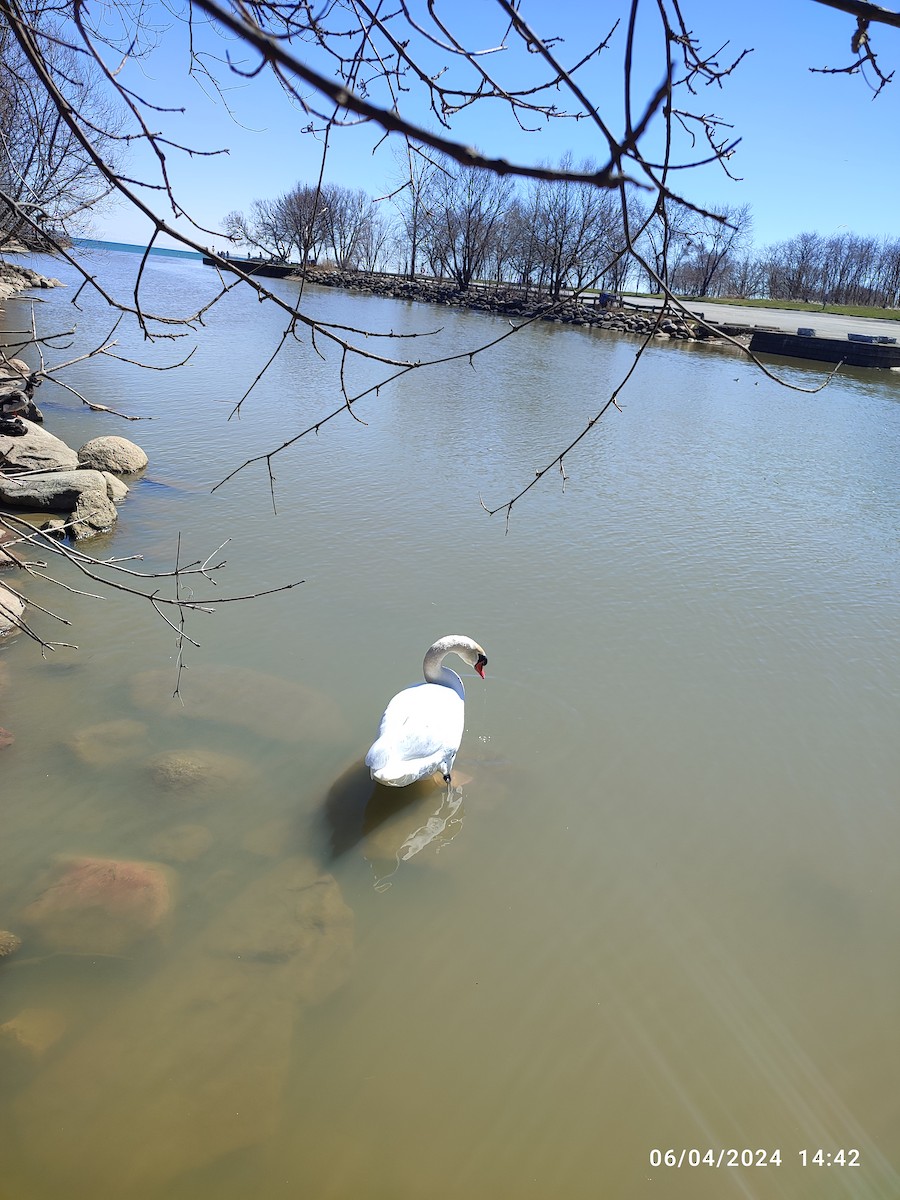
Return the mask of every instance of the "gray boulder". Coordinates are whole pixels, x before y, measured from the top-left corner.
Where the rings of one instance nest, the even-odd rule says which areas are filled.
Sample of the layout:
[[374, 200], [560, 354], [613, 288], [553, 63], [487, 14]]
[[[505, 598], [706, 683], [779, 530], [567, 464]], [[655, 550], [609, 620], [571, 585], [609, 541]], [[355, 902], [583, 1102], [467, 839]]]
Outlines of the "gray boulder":
[[0, 524], [0, 570], [20, 566], [20, 558], [10, 547], [20, 544], [21, 540], [14, 532]]
[[129, 489], [127, 485], [117, 476], [108, 471], [101, 471], [106, 481], [108, 498], [116, 504], [122, 503], [128, 495]]
[[145, 452], [133, 442], [118, 436], [102, 436], [91, 440], [81, 447], [77, 455], [80, 465], [84, 468], [111, 472], [115, 474], [131, 474], [142, 470], [148, 465], [148, 458]]
[[25, 476], [0, 475], [0, 504], [22, 509], [59, 511], [71, 514], [68, 524], [70, 535], [75, 538], [87, 538], [108, 530], [117, 519], [115, 506], [108, 496], [106, 477], [100, 472], [87, 470], [39, 473]]
[[16, 595], [4, 587], [0, 585], [0, 634], [6, 633], [18, 627], [19, 620], [23, 615], [25, 606], [22, 600]]
[[68, 470], [78, 467], [79, 463], [78, 455], [60, 439], [33, 422], [20, 417], [21, 424], [25, 426], [26, 432], [21, 436], [0, 435], [0, 465], [7, 469], [23, 471], [63, 469]]
[[4, 358], [0, 363], [0, 379], [25, 379], [30, 375], [31, 371], [30, 367], [22, 359], [15, 357], [10, 358]]

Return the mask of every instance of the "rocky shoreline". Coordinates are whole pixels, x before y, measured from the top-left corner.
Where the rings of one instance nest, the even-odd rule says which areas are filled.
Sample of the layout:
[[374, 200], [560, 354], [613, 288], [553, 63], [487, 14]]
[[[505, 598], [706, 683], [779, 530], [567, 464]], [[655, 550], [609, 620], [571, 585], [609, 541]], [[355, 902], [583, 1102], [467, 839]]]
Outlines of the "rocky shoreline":
[[[12, 419], [0, 419], [0, 511], [17, 509], [29, 514], [44, 512], [56, 514], [36, 529], [47, 537], [83, 540], [107, 532], [117, 521], [116, 506], [125, 500], [130, 490], [120, 477], [141, 471], [148, 463], [146, 454], [132, 442], [112, 435], [93, 438], [76, 451], [36, 423], [18, 416]], [[15, 569], [21, 566], [15, 547], [33, 536], [28, 531], [29, 522], [0, 517], [0, 570]], [[0, 585], [0, 636], [19, 629], [26, 605], [17, 590]]]
[[[59, 539], [83, 540], [108, 531], [117, 522], [116, 506], [124, 501], [129, 491], [121, 476], [132, 476], [147, 467], [148, 458], [142, 449], [126, 439], [114, 436], [92, 438], [77, 451], [43, 428], [43, 416], [33, 397], [43, 378], [23, 360], [0, 353], [0, 511], [22, 510], [23, 518], [0, 515], [0, 571], [16, 570], [22, 564], [15, 547], [29, 542], [36, 533]], [[0, 261], [0, 300], [23, 290], [61, 286], [58, 280], [46, 278], [30, 268]], [[22, 625], [26, 604], [18, 589], [0, 584], [0, 636], [16, 632]], [[46, 512], [54, 515], [38, 527], [33, 515]]]
[[62, 286], [59, 280], [45, 277], [28, 267], [0, 260], [0, 302], [21, 291], [38, 288], [44, 289]]
[[555, 301], [545, 295], [529, 296], [519, 287], [477, 285], [463, 292], [451, 281], [407, 278], [379, 273], [310, 267], [288, 278], [301, 279], [319, 286], [391, 298], [480, 311], [517, 320], [537, 319], [640, 336], [653, 335], [660, 340], [705, 341], [715, 338], [715, 334], [701, 323], [675, 315], [665, 315], [657, 326], [656, 316], [630, 311], [613, 296], [603, 308], [599, 295], [595, 299], [565, 296]]

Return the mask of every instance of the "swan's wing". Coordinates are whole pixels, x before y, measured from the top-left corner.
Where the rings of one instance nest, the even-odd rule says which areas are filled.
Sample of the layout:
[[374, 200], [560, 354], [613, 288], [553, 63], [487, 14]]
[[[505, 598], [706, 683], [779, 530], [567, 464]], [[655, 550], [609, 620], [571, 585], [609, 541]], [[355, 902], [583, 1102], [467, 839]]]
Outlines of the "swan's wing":
[[426, 683], [409, 688], [397, 694], [389, 703], [382, 718], [377, 738], [366, 758], [367, 765], [376, 770], [389, 763], [434, 761], [437, 765], [449, 754], [455, 754], [461, 741], [464, 727], [464, 702], [452, 688]]

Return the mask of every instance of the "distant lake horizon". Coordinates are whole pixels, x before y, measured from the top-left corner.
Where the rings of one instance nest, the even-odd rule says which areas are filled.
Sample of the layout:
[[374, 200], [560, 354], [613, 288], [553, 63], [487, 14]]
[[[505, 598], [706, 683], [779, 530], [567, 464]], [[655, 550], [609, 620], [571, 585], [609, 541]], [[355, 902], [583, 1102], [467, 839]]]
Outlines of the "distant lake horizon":
[[[144, 245], [97, 239], [83, 238], [72, 238], [72, 244], [79, 249], [91, 249], [141, 254], [146, 253], [148, 248]], [[153, 247], [149, 250], [150, 255], [193, 260], [202, 260], [203, 256], [200, 252], [173, 249], [162, 247]]]

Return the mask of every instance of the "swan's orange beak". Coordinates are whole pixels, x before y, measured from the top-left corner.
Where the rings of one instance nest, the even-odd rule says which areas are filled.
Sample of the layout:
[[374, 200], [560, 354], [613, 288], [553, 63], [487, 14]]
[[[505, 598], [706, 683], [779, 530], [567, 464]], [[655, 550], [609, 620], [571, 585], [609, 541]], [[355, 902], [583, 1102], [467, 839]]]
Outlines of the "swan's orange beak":
[[484, 669], [487, 664], [488, 660], [485, 655], [480, 655], [475, 665], [475, 672], [483, 679], [485, 678], [484, 673]]

